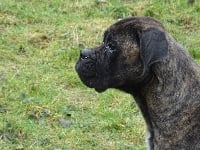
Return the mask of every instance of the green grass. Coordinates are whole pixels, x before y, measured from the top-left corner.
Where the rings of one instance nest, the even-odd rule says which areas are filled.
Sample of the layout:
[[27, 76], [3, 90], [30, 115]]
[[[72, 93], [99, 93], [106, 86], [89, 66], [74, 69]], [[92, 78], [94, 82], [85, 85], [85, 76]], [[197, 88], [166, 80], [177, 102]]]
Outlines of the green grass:
[[[138, 109], [131, 96], [115, 90], [108, 90], [100, 95], [92, 89], [86, 88], [80, 81], [74, 69], [75, 63], [82, 48], [95, 46], [101, 42], [103, 32], [107, 27], [118, 19], [123, 17], [136, 15], [143, 16], [151, 16], [160, 20], [171, 34], [183, 45], [187, 48], [196, 61], [200, 63], [200, 30], [199, 26], [200, 22], [200, 4], [198, 1], [193, 5], [188, 5], [186, 0], [171, 0], [171, 2], [162, 2], [157, 0], [131, 1], [125, 1], [121, 2], [115, 0], [103, 2], [92, 0], [46, 0], [42, 1], [38, 0], [0, 0], [0, 149], [5, 150], [9, 149], [16, 150], [28, 149], [33, 150], [47, 149], [51, 150], [70, 149], [82, 150], [91, 149], [101, 149], [122, 150], [126, 149], [137, 150], [142, 150], [146, 149], [144, 140], [145, 136], [145, 125], [142, 117]], [[61, 122], [64, 118], [66, 124]]]

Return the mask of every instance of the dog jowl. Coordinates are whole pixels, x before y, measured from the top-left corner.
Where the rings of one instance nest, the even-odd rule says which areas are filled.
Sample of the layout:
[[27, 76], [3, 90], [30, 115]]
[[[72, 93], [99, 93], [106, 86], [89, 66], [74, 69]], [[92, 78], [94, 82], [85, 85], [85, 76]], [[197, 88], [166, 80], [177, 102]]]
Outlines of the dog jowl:
[[145, 120], [149, 135], [147, 139], [148, 147], [151, 150], [176, 150], [180, 149], [189, 150], [195, 150], [200, 149], [200, 68], [182, 46], [181, 47], [164, 28], [162, 24], [153, 18], [143, 17], [131, 17], [119, 21], [112, 25], [105, 31], [103, 40], [101, 45], [97, 47], [83, 50], [81, 52], [80, 57], [76, 65], [76, 70], [83, 83], [89, 87], [94, 89], [99, 92], [102, 92], [109, 88], [113, 88], [121, 90], [131, 94], [138, 105]]

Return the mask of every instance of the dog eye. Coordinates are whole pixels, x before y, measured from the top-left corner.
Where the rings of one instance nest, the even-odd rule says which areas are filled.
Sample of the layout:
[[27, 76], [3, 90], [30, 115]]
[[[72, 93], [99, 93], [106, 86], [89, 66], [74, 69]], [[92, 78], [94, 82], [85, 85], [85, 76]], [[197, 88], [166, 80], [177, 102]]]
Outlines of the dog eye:
[[107, 51], [111, 53], [116, 50], [115, 49], [116, 47], [111, 43], [107, 43], [105, 47], [105, 53]]

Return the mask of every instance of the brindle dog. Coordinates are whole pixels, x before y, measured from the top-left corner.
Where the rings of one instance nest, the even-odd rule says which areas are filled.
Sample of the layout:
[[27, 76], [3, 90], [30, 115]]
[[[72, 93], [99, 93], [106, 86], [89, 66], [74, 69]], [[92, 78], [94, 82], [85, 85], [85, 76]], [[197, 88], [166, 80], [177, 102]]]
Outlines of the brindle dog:
[[84, 84], [91, 88], [95, 88], [97, 92], [102, 92], [109, 88], [113, 88], [121, 90], [131, 94], [137, 103], [144, 117], [149, 135], [147, 139], [149, 150], [200, 150], [200, 68], [182, 46], [175, 41], [167, 32], [161, 23], [152, 18], [144, 17], [131, 17], [119, 21], [112, 25], [105, 31], [103, 41], [101, 45], [94, 48], [82, 50], [78, 61], [76, 65], [76, 70], [80, 78]]

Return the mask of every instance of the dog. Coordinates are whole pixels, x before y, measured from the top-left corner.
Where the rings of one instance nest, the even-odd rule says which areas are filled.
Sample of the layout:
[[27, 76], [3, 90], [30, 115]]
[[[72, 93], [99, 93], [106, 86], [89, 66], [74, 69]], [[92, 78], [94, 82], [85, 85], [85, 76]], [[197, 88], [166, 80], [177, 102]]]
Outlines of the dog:
[[80, 52], [80, 57], [76, 64], [75, 68], [82, 82], [87, 86], [94, 89], [99, 92], [103, 92], [109, 88], [114, 88], [128, 93], [132, 95], [141, 111], [146, 123], [148, 136], [147, 141], [148, 149], [153, 150], [200, 150], [200, 68], [184, 48], [169, 34], [161, 23], [155, 19], [148, 17], [129, 17], [116, 22], [105, 31], [103, 41], [101, 45], [95, 48], [85, 49]]

